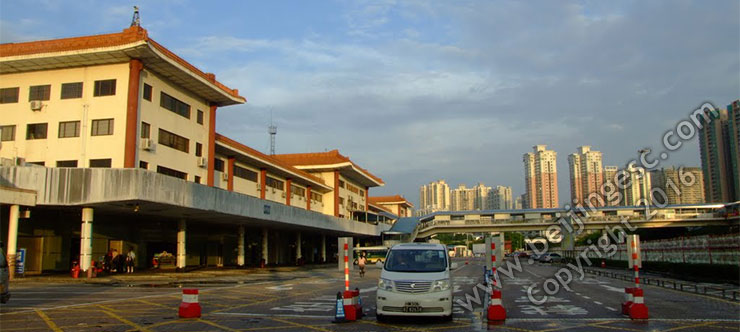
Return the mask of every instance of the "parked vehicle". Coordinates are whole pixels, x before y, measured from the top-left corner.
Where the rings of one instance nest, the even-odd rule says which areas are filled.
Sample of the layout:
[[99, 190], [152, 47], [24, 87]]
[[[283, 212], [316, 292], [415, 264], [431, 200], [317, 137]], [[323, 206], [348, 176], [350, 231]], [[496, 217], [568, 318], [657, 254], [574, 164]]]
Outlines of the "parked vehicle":
[[448, 320], [452, 320], [453, 290], [451, 271], [457, 268], [457, 263], [451, 263], [447, 250], [444, 245], [424, 243], [405, 243], [393, 246], [389, 251], [379, 279], [376, 306], [376, 317], [380, 322], [387, 316], [440, 316]]
[[5, 303], [9, 300], [10, 296], [9, 285], [9, 268], [8, 264], [3, 247], [3, 243], [0, 241], [0, 303]]
[[541, 262], [546, 263], [559, 263], [562, 261], [562, 257], [558, 254], [556, 253], [546, 253], [548, 254], [544, 254], [540, 260]]

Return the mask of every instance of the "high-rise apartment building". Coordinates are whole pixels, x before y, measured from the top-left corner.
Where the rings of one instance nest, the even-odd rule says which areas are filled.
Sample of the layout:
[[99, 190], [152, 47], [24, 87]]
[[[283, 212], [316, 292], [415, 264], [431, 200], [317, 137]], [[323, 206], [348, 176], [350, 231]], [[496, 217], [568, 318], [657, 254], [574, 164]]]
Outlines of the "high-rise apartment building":
[[490, 199], [491, 187], [487, 187], [482, 183], [480, 183], [472, 188], [471, 189], [474, 195], [473, 208], [475, 210], [483, 210], [490, 209], [489, 200]]
[[618, 183], [622, 184], [624, 188], [622, 190], [624, 206], [640, 206], [645, 204], [646, 200], [648, 204], [652, 204], [651, 193], [651, 182], [650, 173], [646, 172], [644, 168], [630, 164], [623, 170], [618, 173], [619, 178]]
[[656, 203], [669, 204], [700, 204], [705, 202], [704, 193], [704, 182], [702, 169], [697, 167], [685, 167], [677, 168], [671, 167], [669, 168], [664, 168], [650, 172], [651, 184], [653, 189], [659, 189], [663, 192], [659, 192], [654, 195]]
[[546, 149], [546, 145], [537, 145], [533, 147], [533, 152], [525, 153], [523, 157], [525, 176], [525, 187], [527, 198], [526, 207], [531, 209], [542, 208], [556, 208], [558, 205], [558, 194], [557, 173], [556, 160], [557, 152]]
[[621, 191], [617, 186], [617, 175], [619, 170], [617, 166], [604, 166], [604, 191], [603, 193], [606, 206], [618, 206], [622, 205], [623, 199]]
[[525, 196], [524, 194], [522, 195], [517, 196], [514, 202], [513, 209], [524, 209], [523, 204], [525, 200]]
[[584, 206], [592, 206], [596, 207], [605, 205], [605, 202], [601, 196], [601, 188], [604, 182], [602, 160], [602, 153], [598, 151], [592, 151], [590, 146], [582, 146], [578, 148], [578, 152], [568, 156], [570, 177], [571, 203]]
[[420, 205], [417, 214], [424, 215], [439, 211], [449, 211], [451, 206], [450, 195], [450, 190], [448, 184], [443, 180], [439, 180], [425, 185], [420, 186]]
[[510, 209], [514, 208], [512, 198], [512, 188], [505, 186], [496, 186], [490, 190], [489, 196], [488, 205], [486, 209], [501, 210]]
[[740, 101], [736, 100], [732, 104], [728, 105], [727, 110], [719, 110], [715, 112], [705, 111], [706, 117], [699, 116], [695, 117], [702, 123], [699, 132], [700, 153], [702, 168], [704, 175], [705, 198], [707, 202], [730, 202], [740, 199], [740, 183], [740, 175], [738, 175], [738, 166], [740, 162], [738, 155], [738, 134], [738, 129]]
[[475, 210], [475, 191], [471, 188], [467, 188], [464, 184], [460, 184], [458, 188], [450, 190], [451, 210], [454, 211], [464, 211]]

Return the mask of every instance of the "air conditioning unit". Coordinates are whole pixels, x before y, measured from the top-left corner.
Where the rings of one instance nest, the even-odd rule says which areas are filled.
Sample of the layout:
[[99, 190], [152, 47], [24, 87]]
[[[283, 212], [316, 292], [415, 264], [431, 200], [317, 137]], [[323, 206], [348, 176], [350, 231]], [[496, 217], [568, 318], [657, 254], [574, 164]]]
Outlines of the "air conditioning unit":
[[15, 157], [14, 160], [15, 165], [20, 166], [25, 166], [25, 158], [19, 157]]
[[[286, 195], [284, 191], [281, 196], [283, 197], [281, 198], [286, 198]], [[292, 199], [292, 194], [291, 197]]]
[[32, 111], [41, 111], [41, 110], [43, 106], [42, 101], [38, 100], [32, 100], [34, 101], [30, 101], [30, 107]]
[[274, 189], [276, 188], [272, 188], [271, 190], [273, 194], [274, 194], [276, 190]]
[[205, 168], [207, 165], [207, 159], [204, 157], [198, 157], [197, 162], [197, 166], [203, 168]]
[[257, 191], [261, 191], [261, 187], [259, 183], [254, 184], [256, 185], [256, 189]]
[[154, 149], [154, 145], [151, 139], [147, 138], [142, 138], [140, 142], [140, 147], [145, 150], [151, 151]]
[[229, 174], [225, 172], [222, 173], [222, 178], [224, 181], [228, 181], [229, 179]]

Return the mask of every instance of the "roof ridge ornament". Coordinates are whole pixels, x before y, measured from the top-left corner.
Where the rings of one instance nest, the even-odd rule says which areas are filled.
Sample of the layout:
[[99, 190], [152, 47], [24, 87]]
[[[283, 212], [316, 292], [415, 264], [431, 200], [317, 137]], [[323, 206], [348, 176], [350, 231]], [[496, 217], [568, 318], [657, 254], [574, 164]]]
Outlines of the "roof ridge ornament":
[[133, 6], [134, 10], [134, 11], [130, 27], [135, 27], [133, 26], [140, 27], [140, 19], [139, 10], [138, 6]]

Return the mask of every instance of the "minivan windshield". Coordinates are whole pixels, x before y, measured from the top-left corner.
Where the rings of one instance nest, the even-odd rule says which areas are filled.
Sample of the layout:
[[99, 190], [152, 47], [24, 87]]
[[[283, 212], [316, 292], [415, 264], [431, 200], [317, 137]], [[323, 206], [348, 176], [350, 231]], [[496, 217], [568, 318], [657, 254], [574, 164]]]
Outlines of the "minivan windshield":
[[441, 250], [423, 249], [413, 249], [411, 250], [391, 250], [388, 255], [384, 268], [388, 271], [399, 272], [441, 272], [446, 270], [447, 264], [447, 257], [445, 251]]

